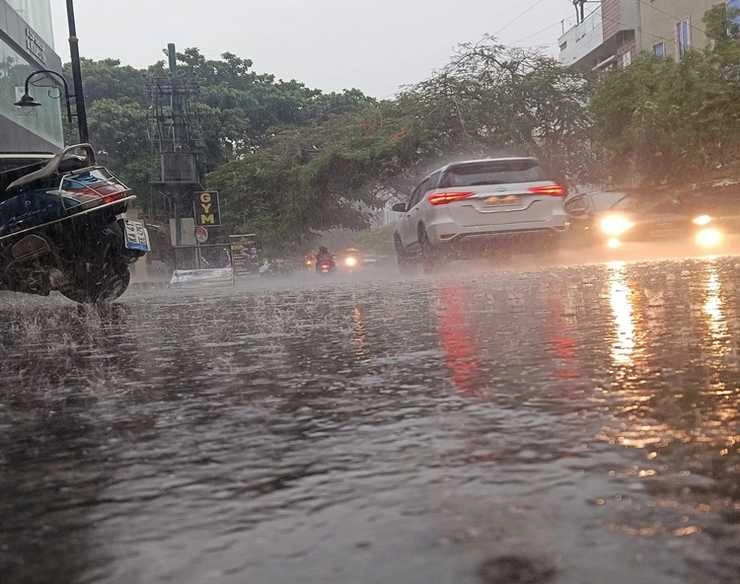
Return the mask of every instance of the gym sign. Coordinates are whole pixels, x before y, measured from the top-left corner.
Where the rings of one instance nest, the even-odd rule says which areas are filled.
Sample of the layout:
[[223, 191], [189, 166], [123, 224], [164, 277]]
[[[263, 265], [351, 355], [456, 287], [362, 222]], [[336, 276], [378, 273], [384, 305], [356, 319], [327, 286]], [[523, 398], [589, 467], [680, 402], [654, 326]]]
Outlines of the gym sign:
[[219, 201], [218, 191], [203, 191], [194, 193], [195, 197], [194, 203], [195, 209], [195, 224], [201, 226], [216, 226], [221, 225]]

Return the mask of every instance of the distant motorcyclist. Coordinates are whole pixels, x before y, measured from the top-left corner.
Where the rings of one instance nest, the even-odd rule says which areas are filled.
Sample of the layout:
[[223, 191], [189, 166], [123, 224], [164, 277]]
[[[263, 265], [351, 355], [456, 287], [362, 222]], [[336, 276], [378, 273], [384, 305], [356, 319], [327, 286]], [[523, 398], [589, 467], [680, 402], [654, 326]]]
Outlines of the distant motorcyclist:
[[316, 272], [320, 271], [320, 267], [322, 263], [329, 263], [334, 264], [334, 259], [332, 254], [328, 250], [326, 246], [320, 246], [318, 251], [316, 255]]
[[332, 255], [325, 246], [320, 246], [318, 251], [316, 255], [316, 259], [317, 263], [323, 260], [332, 259], [334, 259]]

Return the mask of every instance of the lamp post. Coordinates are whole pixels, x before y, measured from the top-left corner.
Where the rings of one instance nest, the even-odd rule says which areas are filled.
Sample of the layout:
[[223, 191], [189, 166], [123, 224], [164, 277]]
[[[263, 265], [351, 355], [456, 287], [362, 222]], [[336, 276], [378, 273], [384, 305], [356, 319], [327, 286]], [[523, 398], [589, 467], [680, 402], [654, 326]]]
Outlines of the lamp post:
[[42, 105], [31, 96], [29, 87], [32, 78], [38, 75], [45, 75], [54, 77], [60, 80], [63, 86], [67, 115], [67, 118], [70, 124], [73, 117], [70, 100], [76, 96], [70, 95], [68, 85], [66, 79], [56, 71], [44, 69], [32, 72], [25, 80], [24, 93], [18, 101], [14, 105], [21, 107], [37, 107]]
[[70, 95], [68, 83], [62, 75], [54, 71], [45, 69], [32, 72], [26, 79], [24, 95], [14, 105], [21, 107], [33, 107], [42, 105], [29, 94], [29, 87], [31, 79], [35, 76], [41, 74], [52, 76], [60, 80], [64, 88], [64, 95], [66, 102], [68, 120], [71, 123], [73, 117], [69, 100], [74, 97], [75, 103], [75, 116], [77, 120], [80, 143], [89, 143], [89, 137], [82, 79], [81, 68], [73, 4], [73, 0], [66, 0], [69, 31], [69, 39], [74, 95]]
[[85, 143], [89, 143], [89, 136], [83, 87], [82, 81], [81, 66], [79, 51], [79, 46], [76, 29], [73, 0], [66, 0], [69, 36], [70, 55], [76, 106], [76, 113], [80, 142]]

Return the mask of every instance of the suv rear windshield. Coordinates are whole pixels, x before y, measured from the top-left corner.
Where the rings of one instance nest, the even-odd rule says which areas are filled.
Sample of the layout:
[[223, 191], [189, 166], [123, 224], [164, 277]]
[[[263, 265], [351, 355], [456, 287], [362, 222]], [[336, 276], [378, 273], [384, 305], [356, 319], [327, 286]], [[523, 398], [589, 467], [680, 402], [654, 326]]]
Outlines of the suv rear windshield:
[[500, 184], [532, 182], [545, 180], [544, 172], [535, 160], [529, 159], [505, 160], [476, 162], [456, 165], [449, 168], [445, 173], [440, 183], [440, 187], [455, 187]]

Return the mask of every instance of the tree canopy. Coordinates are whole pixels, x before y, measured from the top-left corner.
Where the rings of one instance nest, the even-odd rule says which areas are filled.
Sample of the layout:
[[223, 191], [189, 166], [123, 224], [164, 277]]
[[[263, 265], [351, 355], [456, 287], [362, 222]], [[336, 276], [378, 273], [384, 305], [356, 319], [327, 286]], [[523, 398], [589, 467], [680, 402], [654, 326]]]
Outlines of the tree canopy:
[[691, 179], [734, 164], [740, 159], [740, 44], [728, 35], [732, 30], [731, 14], [720, 7], [707, 13], [708, 32], [714, 37], [714, 45], [706, 51], [691, 51], [679, 61], [644, 54], [628, 67], [612, 71], [602, 77], [593, 94], [590, 108], [593, 119], [596, 144], [603, 150], [607, 165], [614, 179], [623, 181], [631, 177], [641, 182], [656, 183]]
[[[204, 153], [206, 168], [213, 170], [226, 163], [257, 151], [281, 128], [290, 128], [317, 122], [329, 116], [351, 111], [373, 101], [358, 90], [349, 90], [339, 93], [327, 93], [308, 88], [300, 82], [276, 80], [272, 75], [254, 73], [251, 61], [226, 52], [220, 59], [206, 59], [195, 47], [177, 54], [178, 70], [192, 79], [200, 89], [192, 107], [198, 115], [205, 145]], [[96, 61], [83, 59], [82, 64], [90, 132], [96, 146], [111, 167], [138, 192], [145, 206], [150, 205], [149, 184], [156, 171], [155, 154], [149, 140], [149, 104], [146, 91], [147, 76], [164, 71], [164, 61], [159, 61], [145, 70], [123, 65], [115, 58]], [[74, 128], [67, 128], [67, 141], [74, 141], [76, 137]]]

